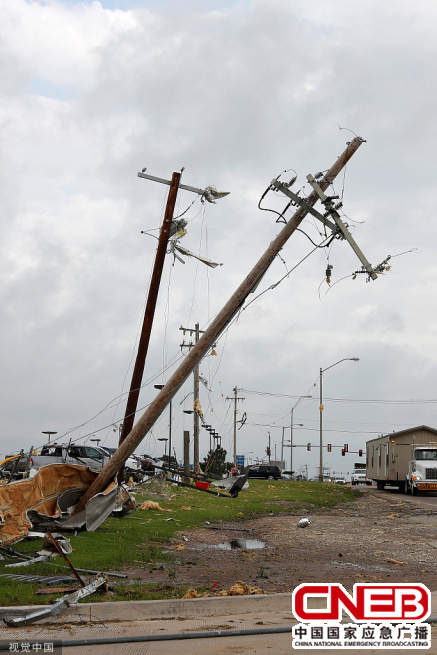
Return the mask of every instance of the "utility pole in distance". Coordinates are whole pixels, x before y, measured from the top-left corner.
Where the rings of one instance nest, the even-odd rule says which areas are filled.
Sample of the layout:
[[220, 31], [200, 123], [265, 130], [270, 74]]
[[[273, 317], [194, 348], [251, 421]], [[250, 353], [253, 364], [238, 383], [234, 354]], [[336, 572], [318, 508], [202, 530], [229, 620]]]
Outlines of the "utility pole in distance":
[[[202, 336], [137, 422], [128, 436], [77, 503], [71, 515], [76, 515], [83, 509], [90, 498], [105, 489], [119, 469], [144, 438], [178, 390], [214, 343], [241, 309], [248, 295], [252, 292], [286, 243], [308, 213], [309, 209], [320, 199], [314, 190], [306, 200], [306, 207], [300, 206], [269, 245], [266, 250], [220, 311]], [[361, 137], [356, 137], [348, 143], [346, 148], [327, 172], [319, 185], [322, 190], [326, 190], [342, 170], [364, 141]]]
[[236, 428], [237, 420], [237, 404], [238, 400], [245, 400], [245, 398], [238, 398], [237, 396], [238, 390], [235, 386], [233, 390], [235, 395], [232, 397], [227, 397], [226, 400], [234, 400], [234, 427], [233, 450], [233, 456], [234, 466], [236, 466], [236, 459], [237, 453], [236, 438], [237, 426]]
[[[194, 473], [199, 473], [199, 414], [196, 408], [196, 400], [199, 404], [199, 364], [197, 364], [193, 371], [194, 379], [194, 402], [193, 407], [194, 411], [193, 422], [193, 467]], [[185, 328], [182, 326], [178, 329], [183, 330], [184, 336], [186, 332], [190, 332], [190, 336], [194, 333], [195, 340], [194, 345], [192, 342], [188, 344], [184, 342], [180, 345], [181, 349], [187, 346], [190, 350], [197, 343], [200, 337], [201, 330], [199, 328], [199, 323], [196, 323], [194, 329], [190, 328]]]

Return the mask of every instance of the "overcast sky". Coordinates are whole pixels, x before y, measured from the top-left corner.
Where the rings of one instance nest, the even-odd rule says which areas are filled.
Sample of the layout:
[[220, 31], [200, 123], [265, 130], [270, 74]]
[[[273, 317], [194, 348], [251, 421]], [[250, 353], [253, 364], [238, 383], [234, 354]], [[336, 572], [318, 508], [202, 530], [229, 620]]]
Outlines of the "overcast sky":
[[[337, 473], [350, 471], [357, 455], [340, 456], [344, 442], [355, 452], [376, 435], [423, 424], [434, 427], [437, 398], [435, 211], [436, 88], [435, 83], [437, 6], [427, 0], [314, 0], [168, 1], [142, 0], [0, 0], [1, 248], [1, 331], [2, 421], [0, 454], [44, 444], [43, 430], [56, 431], [62, 440], [98, 438], [111, 447], [118, 441], [112, 427], [122, 420], [138, 332], [141, 325], [157, 241], [141, 230], [157, 235], [169, 188], [136, 176], [145, 165], [150, 174], [165, 178], [184, 167], [183, 183], [203, 188], [210, 184], [231, 194], [214, 205], [202, 206], [197, 195], [184, 191], [178, 195], [177, 210], [189, 221], [182, 246], [224, 265], [213, 270], [191, 258], [184, 265], [167, 256], [139, 407], [145, 407], [157, 393], [152, 385], [166, 381], [181, 360], [182, 327], [206, 326], [242, 281], [280, 229], [274, 214], [258, 210], [258, 201], [272, 179], [288, 168], [299, 174], [295, 189], [303, 188], [307, 174], [329, 169], [355, 133], [366, 139], [335, 184], [354, 237], [374, 266], [392, 254], [392, 270], [372, 283], [350, 275], [361, 266], [347, 243], [336, 239], [329, 249], [318, 249], [277, 286], [252, 302], [216, 345], [217, 356], [206, 356], [200, 367], [211, 391], [201, 385], [200, 402], [206, 419], [223, 437], [222, 444], [232, 458], [233, 404], [228, 399], [237, 385], [239, 418], [248, 417], [238, 433], [238, 454], [262, 458], [271, 435], [272, 456], [283, 434], [290, 439], [290, 411], [301, 395], [312, 395], [294, 409], [293, 469], [308, 465], [313, 476], [319, 461], [319, 371], [345, 358], [359, 357], [359, 362], [344, 361], [323, 374], [324, 442], [336, 447], [330, 455], [324, 447], [324, 463]], [[276, 283], [314, 249], [306, 235], [295, 232], [253, 296]], [[192, 376], [173, 399], [173, 442], [180, 459], [183, 429], [191, 430], [192, 384]], [[137, 451], [160, 456], [169, 425], [167, 409]], [[325, 239], [312, 219], [301, 226], [317, 245]], [[282, 210], [287, 201], [269, 192], [262, 206]], [[324, 279], [327, 262], [333, 266], [331, 288]], [[210, 440], [202, 430], [201, 457], [205, 455]]]

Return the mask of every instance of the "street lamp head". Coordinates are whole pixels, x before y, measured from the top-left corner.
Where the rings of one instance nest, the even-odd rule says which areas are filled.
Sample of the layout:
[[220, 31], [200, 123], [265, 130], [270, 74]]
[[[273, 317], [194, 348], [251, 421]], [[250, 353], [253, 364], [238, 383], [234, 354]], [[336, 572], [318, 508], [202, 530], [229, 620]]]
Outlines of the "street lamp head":
[[168, 441], [168, 438], [158, 438], [158, 441], [164, 442]]
[[164, 389], [164, 385], [162, 384], [156, 384], [155, 383], [154, 388], [161, 390], [163, 387]]
[[358, 359], [360, 358], [355, 357], [351, 358], [351, 362], [352, 361], [358, 362], [360, 360]]
[[183, 413], [189, 414], [193, 414], [194, 412], [194, 410], [183, 410]]

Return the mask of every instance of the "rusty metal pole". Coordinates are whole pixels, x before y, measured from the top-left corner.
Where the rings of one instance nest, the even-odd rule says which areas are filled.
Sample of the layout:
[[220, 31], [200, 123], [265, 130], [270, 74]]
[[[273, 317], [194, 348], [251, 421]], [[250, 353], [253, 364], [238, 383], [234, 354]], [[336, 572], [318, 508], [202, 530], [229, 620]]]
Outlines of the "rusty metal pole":
[[[142, 329], [139, 341], [138, 350], [125, 412], [119, 443], [120, 446], [133, 427], [143, 375], [153, 322], [167, 247], [169, 239], [171, 225], [181, 174], [173, 172], [163, 223], [160, 234], [145, 312]], [[118, 474], [118, 482], [122, 482], [124, 466], [122, 465]]]
[[[266, 250], [247, 277], [243, 281], [189, 353], [181, 364], [143, 414], [119, 448], [76, 505], [74, 515], [84, 507], [89, 498], [105, 489], [114, 476], [152, 427], [170, 401], [201, 359], [241, 308], [246, 298], [256, 287], [260, 280], [285, 244], [309, 211], [304, 207], [300, 206]], [[363, 142], [360, 137], [355, 137], [325, 175], [319, 186], [325, 190], [337, 176]], [[318, 196], [314, 190], [308, 197], [308, 206], [312, 207], [318, 201]]]

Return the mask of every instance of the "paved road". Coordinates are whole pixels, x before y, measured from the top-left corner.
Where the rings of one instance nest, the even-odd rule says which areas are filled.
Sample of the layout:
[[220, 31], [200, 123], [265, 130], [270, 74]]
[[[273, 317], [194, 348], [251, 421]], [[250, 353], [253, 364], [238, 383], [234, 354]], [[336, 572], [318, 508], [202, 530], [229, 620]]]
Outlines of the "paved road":
[[402, 501], [409, 502], [418, 507], [428, 510], [433, 510], [437, 512], [437, 492], [426, 492], [420, 495], [412, 497], [411, 495], [400, 492], [397, 487], [387, 487], [382, 491], [378, 491], [375, 486], [360, 485], [354, 488], [361, 492], [371, 493], [382, 498], [388, 498], [391, 496], [398, 497], [396, 498], [402, 497]]

